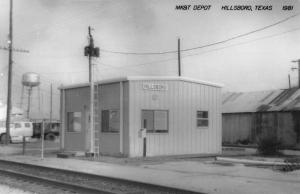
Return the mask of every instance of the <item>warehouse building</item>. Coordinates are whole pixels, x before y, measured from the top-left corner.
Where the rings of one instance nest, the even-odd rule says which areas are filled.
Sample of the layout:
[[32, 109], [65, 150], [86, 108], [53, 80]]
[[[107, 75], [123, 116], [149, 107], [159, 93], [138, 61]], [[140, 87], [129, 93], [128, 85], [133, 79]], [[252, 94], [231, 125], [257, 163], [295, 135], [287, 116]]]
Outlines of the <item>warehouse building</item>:
[[229, 92], [223, 94], [222, 111], [223, 142], [225, 144], [236, 144], [241, 143], [256, 144], [259, 138], [268, 136], [277, 138], [282, 144], [284, 146], [292, 147], [300, 144], [300, 89], [296, 88], [289, 89], [264, 91], [250, 92]]
[[[140, 157], [144, 154], [148, 156], [171, 155], [194, 154], [215, 154], [221, 152], [221, 85], [180, 77], [127, 77], [125, 78], [106, 80], [95, 83], [95, 97], [96, 105], [95, 112], [96, 116], [95, 120], [96, 124], [95, 130], [99, 132], [99, 146], [101, 154], [116, 155], [128, 157]], [[89, 116], [90, 92], [89, 84], [65, 86], [60, 87], [61, 95], [61, 117], [62, 123], [61, 134], [61, 151], [81, 151], [86, 152], [90, 149], [91, 139], [89, 126], [90, 120]], [[141, 129], [146, 129], [146, 143], [144, 146], [144, 141], [141, 135]]]

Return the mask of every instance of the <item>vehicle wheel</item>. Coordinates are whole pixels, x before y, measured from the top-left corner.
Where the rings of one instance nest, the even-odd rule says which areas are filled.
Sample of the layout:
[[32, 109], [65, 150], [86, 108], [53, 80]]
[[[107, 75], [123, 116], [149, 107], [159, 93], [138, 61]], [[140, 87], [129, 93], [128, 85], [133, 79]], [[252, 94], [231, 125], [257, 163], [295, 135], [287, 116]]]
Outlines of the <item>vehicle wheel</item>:
[[56, 136], [52, 133], [48, 133], [45, 137], [46, 140], [51, 140], [51, 141], [55, 140]]
[[[0, 140], [1, 144], [5, 144], [7, 135], [6, 134], [5, 132], [4, 135], [3, 133], [0, 137]], [[9, 140], [9, 142], [10, 142], [10, 141]]]

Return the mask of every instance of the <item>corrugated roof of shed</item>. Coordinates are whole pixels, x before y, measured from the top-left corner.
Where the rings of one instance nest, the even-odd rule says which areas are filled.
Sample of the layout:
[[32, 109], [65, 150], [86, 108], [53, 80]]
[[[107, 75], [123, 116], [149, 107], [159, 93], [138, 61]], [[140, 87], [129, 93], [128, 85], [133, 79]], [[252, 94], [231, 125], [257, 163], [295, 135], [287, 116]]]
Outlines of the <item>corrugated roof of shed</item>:
[[[124, 77], [109, 79], [97, 81], [95, 81], [95, 84], [105, 84], [118, 82], [125, 81], [143, 80], [146, 81], [153, 80], [157, 80], [161, 81], [162, 80], [171, 81], [175, 81], [177, 80], [201, 84], [215, 87], [219, 87], [220, 89], [224, 85], [215, 83], [203, 81], [201, 80], [193, 79], [185, 77], [169, 76], [127, 76], [129, 77]], [[83, 87], [89, 86], [89, 83], [81, 83], [77, 84], [69, 85], [59, 87], [59, 89], [69, 89]]]
[[296, 88], [291, 88], [293, 89], [278, 90], [251, 92], [238, 93], [234, 92], [228, 92], [223, 94], [222, 109], [222, 113], [236, 113], [255, 112], [259, 112], [282, 111], [289, 111], [300, 110], [300, 89]]

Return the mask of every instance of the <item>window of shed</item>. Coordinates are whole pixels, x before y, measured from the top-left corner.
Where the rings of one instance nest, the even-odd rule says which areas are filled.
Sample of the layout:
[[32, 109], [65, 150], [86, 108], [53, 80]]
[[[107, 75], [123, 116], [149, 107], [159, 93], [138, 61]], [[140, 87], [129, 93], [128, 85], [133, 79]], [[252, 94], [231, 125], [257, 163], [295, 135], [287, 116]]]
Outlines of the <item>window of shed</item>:
[[197, 111], [197, 127], [208, 127], [209, 124], [208, 111]]
[[118, 133], [120, 130], [120, 117], [119, 110], [102, 110], [102, 114], [101, 118], [102, 118], [101, 122], [101, 126], [102, 132], [107, 132]]
[[15, 128], [21, 128], [21, 124], [19, 123], [15, 123]]
[[166, 110], [142, 110], [142, 127], [147, 129], [147, 132], [152, 133], [167, 133], [168, 131], [168, 111]]
[[67, 131], [70, 132], [81, 132], [82, 129], [81, 124], [81, 119], [82, 117], [81, 112], [68, 112], [67, 115]]

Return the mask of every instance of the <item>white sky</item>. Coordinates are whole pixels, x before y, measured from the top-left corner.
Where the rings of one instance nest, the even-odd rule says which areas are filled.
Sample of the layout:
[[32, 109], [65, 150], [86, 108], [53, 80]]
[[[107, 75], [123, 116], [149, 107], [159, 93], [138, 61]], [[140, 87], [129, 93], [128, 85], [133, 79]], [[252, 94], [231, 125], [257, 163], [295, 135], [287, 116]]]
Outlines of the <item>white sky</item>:
[[[13, 104], [20, 103], [21, 89], [21, 74], [31, 71], [41, 74], [41, 86], [40, 109], [48, 112], [49, 102], [49, 86], [52, 82], [55, 88], [60, 84], [66, 84], [84, 82], [88, 82], [88, 60], [83, 55], [83, 49], [87, 44], [87, 29], [89, 25], [94, 29], [93, 34], [95, 41], [95, 45], [107, 50], [131, 52], [161, 52], [177, 49], [177, 38], [181, 38], [181, 48], [186, 49], [220, 41], [264, 27], [300, 12], [299, 1], [291, 0], [279, 1], [275, 0], [271, 1], [227, 1], [223, 0], [213, 1], [133, 0], [117, 0], [113, 1], [103, 0], [14, 0], [14, 47], [30, 50], [30, 53], [14, 53]], [[226, 43], [192, 51], [182, 53], [182, 76], [225, 84], [224, 91], [247, 91], [280, 89], [288, 87], [288, 74], [291, 74], [293, 87], [297, 84], [297, 73], [290, 70], [293, 65], [290, 61], [300, 58], [300, 15], [280, 24], [259, 32]], [[177, 54], [142, 56], [121, 55], [101, 52], [101, 57], [93, 63], [97, 63], [97, 80], [129, 75], [177, 75]], [[0, 0], [0, 46], [7, 46], [9, 6], [9, 0]], [[8, 52], [0, 49], [0, 85], [1, 89], [0, 100], [6, 102]], [[273, 11], [221, 11], [221, 5], [262, 5], [273, 5]], [[212, 5], [210, 11], [179, 11], [174, 9], [177, 4], [207, 4]], [[33, 110], [38, 113], [37, 90], [33, 94]], [[57, 114], [59, 109], [58, 96], [59, 92], [55, 89], [55, 109]], [[282, 11], [282, 5], [294, 5], [293, 11]]]

